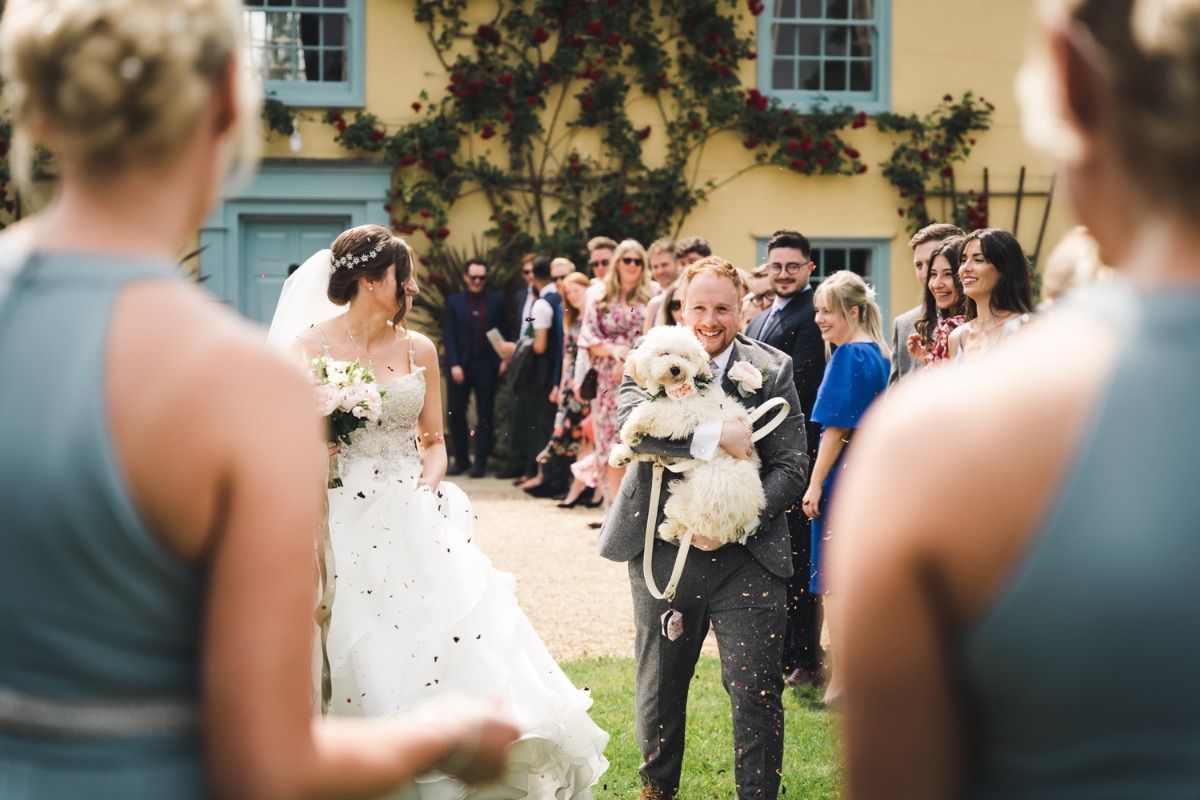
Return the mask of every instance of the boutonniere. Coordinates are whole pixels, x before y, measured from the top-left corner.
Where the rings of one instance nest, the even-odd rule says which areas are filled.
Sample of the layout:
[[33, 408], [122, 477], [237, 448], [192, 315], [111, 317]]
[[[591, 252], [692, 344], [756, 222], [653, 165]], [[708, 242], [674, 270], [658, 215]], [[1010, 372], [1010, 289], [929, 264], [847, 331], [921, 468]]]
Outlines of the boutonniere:
[[[650, 394], [650, 400], [665, 399], [669, 397], [673, 399], [681, 399], [690, 394], [693, 388], [692, 384], [681, 384], [674, 387], [670, 390], [659, 384], [656, 391]], [[702, 390], [710, 385], [715, 377], [710, 373], [699, 373], [694, 377], [693, 382], [696, 390]]]
[[727, 371], [730, 380], [734, 382], [739, 393], [743, 397], [747, 397], [762, 388], [765, 372], [765, 367], [757, 368], [745, 360], [734, 363]]

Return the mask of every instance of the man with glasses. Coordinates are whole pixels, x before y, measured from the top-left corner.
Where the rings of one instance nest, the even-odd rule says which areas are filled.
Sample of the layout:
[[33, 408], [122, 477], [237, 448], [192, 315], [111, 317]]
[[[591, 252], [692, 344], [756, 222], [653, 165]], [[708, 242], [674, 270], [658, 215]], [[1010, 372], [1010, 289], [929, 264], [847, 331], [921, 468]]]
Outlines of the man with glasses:
[[587, 292], [589, 300], [604, 296], [603, 284], [612, 266], [613, 255], [617, 245], [616, 241], [606, 236], [597, 236], [588, 241], [587, 246], [589, 253], [589, 258], [587, 264], [593, 275], [592, 283]]
[[[792, 357], [795, 384], [806, 428], [809, 455], [815, 464], [820, 436], [820, 425], [811, 422], [817, 391], [824, 376], [825, 350], [820, 330], [816, 324], [810, 276], [813, 268], [810, 241], [797, 231], [781, 230], [773, 234], [767, 244], [766, 272], [775, 297], [747, 326], [746, 335], [783, 351]], [[795, 498], [795, 507], [787, 514], [795, 573], [788, 586], [788, 625], [785, 639], [783, 668], [787, 685], [820, 684], [823, 679], [819, 649], [819, 632], [816, 597], [809, 592], [811, 542], [809, 520], [799, 507], [802, 495]]]
[[[449, 422], [454, 459], [447, 471], [448, 475], [460, 475], [469, 471], [470, 477], [480, 477], [484, 475], [493, 444], [493, 412], [501, 360], [487, 339], [486, 332], [495, 327], [508, 339], [503, 298], [499, 292], [486, 290], [487, 264], [475, 258], [466, 264], [466, 290], [453, 295], [447, 300], [443, 324], [443, 337], [448, 375], [447, 385]], [[475, 455], [473, 464], [469, 457], [471, 439], [467, 415], [471, 394], [475, 396], [477, 424], [474, 431]]]
[[776, 294], [771, 284], [771, 280], [767, 270], [768, 265], [764, 263], [758, 266], [751, 274], [749, 283], [750, 291], [743, 299], [742, 315], [744, 321], [743, 325], [744, 329], [755, 316], [762, 311], [770, 309], [776, 298]]

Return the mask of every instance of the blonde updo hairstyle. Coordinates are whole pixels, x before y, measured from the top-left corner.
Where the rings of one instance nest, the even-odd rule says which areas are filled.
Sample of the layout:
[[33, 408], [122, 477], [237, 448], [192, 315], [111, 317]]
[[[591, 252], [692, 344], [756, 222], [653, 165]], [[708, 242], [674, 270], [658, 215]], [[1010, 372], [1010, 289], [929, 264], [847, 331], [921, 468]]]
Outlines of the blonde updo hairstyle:
[[[337, 305], [346, 305], [357, 296], [360, 278], [365, 277], [374, 282], [383, 281], [388, 270], [395, 267], [396, 297], [400, 310], [392, 320], [393, 325], [399, 325], [406, 313], [405, 287], [413, 273], [414, 266], [411, 250], [404, 240], [396, 236], [388, 229], [380, 225], [366, 224], [348, 230], [339, 235], [330, 248], [334, 264], [346, 257], [364, 259], [357, 263], [341, 266], [331, 273], [327, 294], [330, 301]], [[376, 249], [375, 255], [367, 258]]]
[[[1074, 112], [1086, 126], [1102, 120], [1111, 130], [1123, 171], [1142, 202], [1170, 216], [1188, 219], [1200, 217], [1200, 75], [1200, 3], [1195, 0], [1042, 0], [1040, 9], [1050, 30], [1061, 30], [1097, 78], [1090, 83], [1098, 89], [1092, 97], [1083, 97]], [[1023, 121], [1027, 138], [1049, 154], [1067, 162], [1080, 158], [1083, 143], [1075, 126], [1068, 121], [1066, 100], [1052, 71], [1048, 43], [1044, 38], [1033, 47], [1018, 79], [1018, 94], [1023, 106]]]
[[[15, 117], [10, 159], [19, 185], [29, 191], [32, 145], [45, 144], [69, 154], [91, 175], [102, 175], [137, 162], [169, 164], [212, 99], [213, 90], [239, 61], [242, 48], [242, 6], [238, 0], [9, 0], [0, 23], [0, 67], [6, 87], [6, 103]], [[233, 159], [243, 180], [253, 168], [258, 154], [260, 93], [256, 81], [243, 71], [235, 79], [238, 116], [232, 135]]]
[[[823, 304], [832, 312], [842, 317], [853, 327], [863, 328], [873, 342], [877, 344], [885, 358], [891, 358], [890, 346], [883, 332], [881, 312], [873, 297], [874, 292], [859, 275], [848, 270], [840, 270], [831, 274], [820, 283], [814, 293], [814, 302]], [[827, 359], [831, 350], [830, 342], [825, 342]], [[851, 313], [854, 308], [858, 308], [857, 323]]]

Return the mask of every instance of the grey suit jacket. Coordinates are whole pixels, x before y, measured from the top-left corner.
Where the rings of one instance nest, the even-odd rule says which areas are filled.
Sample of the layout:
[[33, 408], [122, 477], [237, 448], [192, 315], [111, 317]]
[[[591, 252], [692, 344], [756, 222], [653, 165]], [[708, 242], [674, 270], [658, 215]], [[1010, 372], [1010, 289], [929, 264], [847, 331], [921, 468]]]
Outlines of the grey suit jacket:
[[[784, 513], [796, 500], [806, 483], [809, 466], [805, 430], [793, 378], [791, 358], [780, 351], [739, 334], [736, 338], [729, 362], [730, 366], [742, 360], [766, 369], [763, 386], [749, 397], [742, 398], [726, 373], [721, 385], [728, 396], [748, 408], [756, 407], [773, 397], [782, 397], [790, 406], [789, 415], [780, 426], [755, 444], [762, 463], [761, 474], [767, 501], [758, 530], [747, 540], [746, 548], [770, 573], [787, 578], [793, 573], [789, 531]], [[598, 541], [600, 556], [614, 561], [627, 562], [639, 557], [644, 550], [646, 523], [652, 477], [652, 465], [639, 460], [629, 466], [617, 496], [605, 519]], [[690, 457], [691, 437], [684, 439], [646, 439], [636, 448], [637, 452], [684, 459]], [[627, 375], [620, 389], [618, 415], [621, 425], [635, 406], [650, 399]], [[673, 476], [668, 471], [664, 477], [655, 526], [659, 526]]]
[[895, 318], [893, 327], [892, 354], [891, 366], [888, 383], [889, 387], [894, 384], [901, 378], [921, 365], [914, 361], [908, 352], [907, 345], [908, 337], [915, 332], [915, 323], [920, 316], [923, 306], [917, 306]]

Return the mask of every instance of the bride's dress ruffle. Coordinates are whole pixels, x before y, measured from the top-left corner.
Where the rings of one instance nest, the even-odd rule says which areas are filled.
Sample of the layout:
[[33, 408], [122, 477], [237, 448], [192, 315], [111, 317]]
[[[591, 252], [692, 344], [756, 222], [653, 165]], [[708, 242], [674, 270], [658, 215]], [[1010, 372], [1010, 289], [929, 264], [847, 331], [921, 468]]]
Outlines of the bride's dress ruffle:
[[340, 460], [343, 487], [329, 492], [329, 526], [335, 561], [336, 589], [327, 641], [332, 685], [330, 714], [384, 716], [411, 708], [436, 694], [448, 692], [483, 698], [497, 697], [523, 730], [522, 740], [511, 750], [511, 772], [502, 784], [468, 792], [460, 783], [434, 775], [400, 796], [423, 798], [558, 798], [591, 797], [590, 788], [608, 766], [602, 754], [608, 738], [587, 716], [592, 701], [586, 692], [576, 689], [551, 657], [515, 600], [513, 576], [496, 570], [471, 540], [472, 520], [468, 497], [454, 484], [442, 483], [436, 492], [415, 486], [421, 469], [411, 434], [424, 396], [424, 377], [418, 372], [390, 384], [380, 425], [361, 430]]

